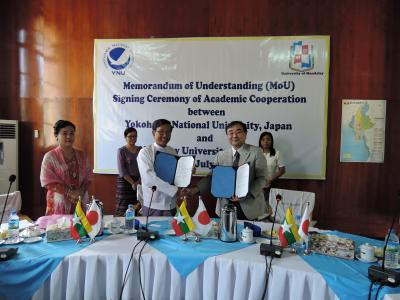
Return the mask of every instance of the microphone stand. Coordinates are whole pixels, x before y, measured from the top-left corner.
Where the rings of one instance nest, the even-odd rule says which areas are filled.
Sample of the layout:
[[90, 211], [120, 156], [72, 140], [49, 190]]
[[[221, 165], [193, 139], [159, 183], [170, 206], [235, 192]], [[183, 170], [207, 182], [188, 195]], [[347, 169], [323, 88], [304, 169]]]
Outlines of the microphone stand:
[[[263, 300], [267, 291], [269, 279], [269, 275], [271, 272], [272, 262], [273, 258], [280, 258], [283, 251], [283, 248], [277, 245], [273, 245], [272, 239], [273, 235], [273, 230], [275, 223], [276, 218], [277, 210], [279, 203], [282, 199], [282, 195], [278, 194], [276, 196], [276, 201], [277, 203], [275, 209], [273, 220], [270, 237], [270, 242], [269, 244], [261, 243], [260, 246], [260, 254], [265, 256], [266, 268], [266, 277], [264, 289], [262, 297]], [[269, 266], [268, 265], [267, 261], [267, 257], [270, 257]]]
[[277, 257], [277, 258], [281, 257], [283, 249], [281, 246], [275, 245], [274, 246], [272, 242], [273, 230], [275, 223], [276, 218], [277, 210], [279, 203], [282, 199], [282, 195], [278, 194], [276, 196], [276, 201], [277, 203], [275, 209], [273, 221], [271, 231], [270, 239], [270, 243], [269, 244], [261, 243], [260, 246], [260, 254], [269, 257]]
[[133, 248], [127, 268], [124, 277], [119, 299], [121, 300], [122, 298], [123, 292], [126, 282], [126, 280], [130, 264], [133, 258], [134, 252], [137, 246], [143, 241], [144, 241], [143, 247], [141, 249], [139, 255], [139, 260], [138, 258], [139, 264], [138, 266], [139, 270], [139, 275], [141, 294], [142, 292], [143, 299], [145, 299], [143, 290], [142, 285], [140, 271], [140, 262], [141, 254], [144, 248], [149, 240], [154, 240], [158, 238], [158, 232], [149, 232], [147, 226], [148, 222], [148, 218], [150, 211], [151, 205], [153, 198], [154, 193], [157, 189], [156, 186], [152, 186], [152, 193], [150, 202], [146, 216], [146, 221], [144, 229], [138, 229], [137, 234], [137, 240], [140, 242], [137, 242]]
[[141, 241], [144, 240], [154, 240], [158, 239], [159, 235], [158, 231], [148, 231], [148, 218], [150, 213], [151, 205], [153, 199], [154, 193], [157, 189], [157, 187], [156, 186], [152, 186], [152, 193], [150, 203], [147, 212], [146, 217], [145, 230], [138, 230], [137, 233], [137, 239]]
[[[368, 277], [372, 283], [378, 282], [382, 285], [386, 285], [390, 286], [395, 287], [399, 286], [400, 282], [400, 273], [393, 269], [385, 269], [384, 262], [385, 264], [385, 258], [386, 250], [389, 238], [389, 236], [388, 237], [385, 242], [383, 250], [383, 255], [382, 266], [371, 265], [368, 269]], [[389, 231], [388, 235], [390, 235], [394, 225], [397, 215], [395, 214], [392, 221]]]
[[[385, 269], [384, 262], [385, 264], [385, 258], [387, 243], [388, 245], [389, 236], [394, 226], [395, 221], [398, 215], [396, 211], [393, 218], [389, 231], [389, 233], [384, 245], [383, 254], [382, 266], [378, 266], [374, 265], [368, 268], [368, 277], [371, 281], [370, 290], [371, 293], [372, 285], [376, 282], [380, 283], [380, 286], [387, 285], [387, 286], [396, 287], [400, 285], [400, 273], [393, 269]], [[398, 198], [400, 198], [400, 191], [398, 194]]]
[[150, 201], [148, 210], [146, 216], [146, 220], [145, 227], [146, 233], [148, 230], [148, 218], [150, 213], [151, 205], [153, 199], [154, 193], [156, 190], [157, 189], [156, 186], [152, 186], [151, 190], [152, 189], [151, 201], [150, 199]]
[[[9, 259], [16, 255], [17, 251], [18, 251], [18, 247], [8, 248], [3, 247], [1, 248], [0, 249], [0, 261], [4, 261]], [[0, 220], [0, 226], [1, 226], [8, 199], [12, 184], [16, 179], [16, 176], [14, 175], [10, 175], [9, 180], [10, 184], [8, 190], [5, 202]]]
[[4, 205], [2, 214], [0, 220], [0, 226], [1, 226], [3, 219], [6, 208], [7, 203], [9, 196], [10, 191], [11, 189], [12, 183], [16, 180], [16, 176], [14, 175], [10, 175], [9, 180], [10, 183], [9, 186], [6, 198]]

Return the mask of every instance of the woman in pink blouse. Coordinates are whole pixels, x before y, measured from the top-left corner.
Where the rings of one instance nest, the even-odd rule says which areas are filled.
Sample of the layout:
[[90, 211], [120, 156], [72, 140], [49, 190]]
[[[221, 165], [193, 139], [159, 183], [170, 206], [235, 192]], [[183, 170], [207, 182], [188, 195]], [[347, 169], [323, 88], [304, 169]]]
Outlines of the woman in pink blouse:
[[47, 200], [46, 215], [59, 214], [72, 214], [79, 197], [81, 197], [83, 208], [89, 201], [87, 190], [91, 182], [93, 176], [89, 162], [83, 151], [73, 148], [75, 137], [75, 126], [72, 122], [65, 120], [58, 120], [54, 126], [54, 134], [59, 146], [45, 154], [42, 162], [40, 178], [42, 187], [47, 188]]

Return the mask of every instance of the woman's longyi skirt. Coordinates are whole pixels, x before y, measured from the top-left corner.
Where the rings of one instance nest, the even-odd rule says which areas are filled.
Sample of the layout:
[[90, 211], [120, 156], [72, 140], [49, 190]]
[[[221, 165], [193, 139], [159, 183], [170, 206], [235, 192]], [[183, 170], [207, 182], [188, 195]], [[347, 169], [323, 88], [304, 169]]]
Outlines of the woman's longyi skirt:
[[125, 213], [128, 207], [128, 204], [132, 204], [135, 205], [138, 203], [136, 190], [133, 190], [131, 184], [128, 182], [122, 177], [118, 176], [116, 182], [117, 182], [116, 195], [116, 199], [115, 216], [124, 216]]

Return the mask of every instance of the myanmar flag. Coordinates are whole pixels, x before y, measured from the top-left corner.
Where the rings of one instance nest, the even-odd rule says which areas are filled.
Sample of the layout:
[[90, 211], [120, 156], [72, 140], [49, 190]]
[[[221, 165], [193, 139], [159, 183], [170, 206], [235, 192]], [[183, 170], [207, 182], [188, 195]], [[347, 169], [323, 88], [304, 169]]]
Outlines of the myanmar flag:
[[184, 218], [185, 222], [187, 225], [189, 229], [189, 231], [193, 231], [195, 229], [195, 225], [194, 225], [190, 216], [187, 210], [185, 201], [184, 200], [180, 206], [180, 209], [181, 213]]
[[175, 216], [171, 221], [171, 225], [175, 232], [177, 236], [179, 236], [189, 232], [193, 230], [194, 229], [194, 225], [187, 211], [185, 202], [183, 201], [180, 207], [181, 208], [177, 208], [177, 212]]
[[175, 232], [177, 236], [180, 236], [186, 233], [190, 232], [190, 231], [187, 225], [184, 220], [184, 218], [181, 213], [179, 209], [180, 208], [177, 208], [177, 212], [175, 216], [172, 220], [171, 223], [171, 225]]
[[289, 207], [286, 213], [285, 218], [283, 223], [279, 229], [278, 233], [280, 241], [282, 247], [286, 247], [295, 243], [296, 242], [300, 241], [300, 237], [298, 233], [298, 229], [296, 225], [290, 208]]
[[77, 240], [81, 237], [86, 236], [86, 234], [92, 231], [92, 230], [91, 226], [86, 217], [82, 209], [80, 200], [79, 202], [78, 200], [75, 210], [73, 219], [71, 221], [71, 226], [70, 228], [72, 237]]

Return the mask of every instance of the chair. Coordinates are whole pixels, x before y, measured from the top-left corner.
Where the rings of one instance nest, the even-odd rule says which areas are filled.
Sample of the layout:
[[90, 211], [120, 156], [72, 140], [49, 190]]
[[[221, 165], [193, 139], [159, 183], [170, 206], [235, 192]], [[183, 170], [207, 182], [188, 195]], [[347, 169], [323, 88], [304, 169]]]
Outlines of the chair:
[[9, 196], [7, 202], [7, 206], [4, 208], [5, 201], [6, 201], [7, 194], [1, 194], [0, 197], [0, 217], [3, 213], [3, 207], [4, 209], [4, 214], [3, 221], [3, 223], [7, 221], [10, 215], [12, 209], [15, 209], [17, 213], [19, 213], [21, 209], [22, 202], [21, 195], [20, 191], [16, 191], [14, 192], [9, 194]]
[[276, 203], [276, 197], [278, 194], [282, 196], [282, 199], [278, 206], [276, 216], [276, 222], [282, 223], [285, 217], [286, 212], [289, 207], [291, 208], [293, 216], [296, 220], [296, 216], [301, 219], [308, 203], [310, 211], [312, 212], [314, 208], [315, 200], [315, 193], [302, 191], [290, 190], [271, 188], [269, 196], [269, 203], [272, 208], [273, 214], [275, 213]]

